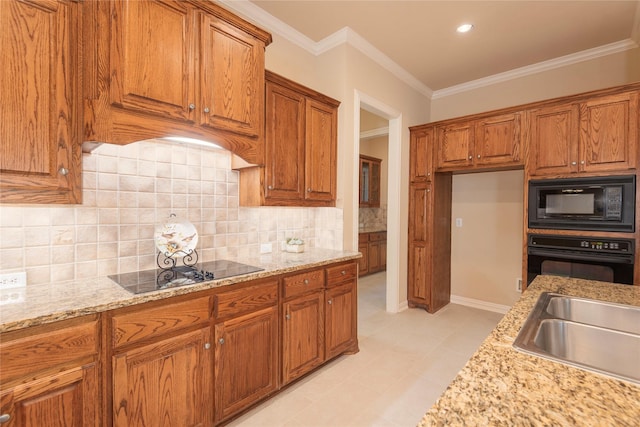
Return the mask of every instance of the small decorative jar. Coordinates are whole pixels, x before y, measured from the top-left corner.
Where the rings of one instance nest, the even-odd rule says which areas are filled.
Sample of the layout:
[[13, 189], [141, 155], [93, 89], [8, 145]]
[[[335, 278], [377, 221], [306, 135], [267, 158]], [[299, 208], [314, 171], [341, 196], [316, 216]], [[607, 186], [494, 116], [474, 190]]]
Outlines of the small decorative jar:
[[286, 252], [295, 253], [300, 253], [304, 252], [305, 248], [304, 242], [302, 239], [296, 238], [290, 238], [286, 240], [286, 246], [285, 248]]

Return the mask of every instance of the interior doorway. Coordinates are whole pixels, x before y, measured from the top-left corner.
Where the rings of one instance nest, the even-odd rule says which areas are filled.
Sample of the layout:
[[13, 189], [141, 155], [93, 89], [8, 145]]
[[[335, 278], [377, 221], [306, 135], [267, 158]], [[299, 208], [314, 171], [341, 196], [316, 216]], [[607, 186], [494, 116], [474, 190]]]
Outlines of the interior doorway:
[[[376, 296], [381, 300], [376, 302], [384, 307], [386, 303], [386, 268], [388, 189], [388, 140], [389, 120], [361, 107], [360, 112], [359, 168], [359, 189], [358, 230], [359, 240], [358, 247], [363, 256], [360, 260], [360, 273], [362, 278], [366, 278], [381, 289], [376, 289], [371, 295]], [[375, 280], [370, 280], [372, 275], [376, 275]]]
[[[354, 183], [359, 186], [361, 109], [380, 118], [388, 123], [387, 139], [386, 166], [389, 172], [385, 181], [386, 187], [386, 229], [387, 233], [386, 256], [386, 311], [393, 313], [400, 311], [402, 306], [406, 307], [406, 293], [401, 304], [400, 291], [401, 286], [406, 287], [406, 283], [402, 283], [399, 265], [400, 261], [400, 245], [401, 229], [400, 224], [401, 182], [401, 154], [402, 116], [399, 112], [379, 101], [355, 90], [354, 105], [354, 150], [355, 154]], [[353, 206], [354, 212], [359, 212], [359, 197], [354, 197]], [[353, 228], [359, 230], [359, 215], [354, 215]]]

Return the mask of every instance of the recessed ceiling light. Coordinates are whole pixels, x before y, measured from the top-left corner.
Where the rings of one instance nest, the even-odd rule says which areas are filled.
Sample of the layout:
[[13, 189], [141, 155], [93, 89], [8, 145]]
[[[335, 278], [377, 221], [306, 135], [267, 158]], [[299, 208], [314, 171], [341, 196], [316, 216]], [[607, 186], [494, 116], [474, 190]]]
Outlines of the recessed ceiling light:
[[459, 26], [458, 26], [456, 30], [457, 32], [461, 33], [465, 33], [470, 31], [474, 27], [473, 24], [463, 24]]

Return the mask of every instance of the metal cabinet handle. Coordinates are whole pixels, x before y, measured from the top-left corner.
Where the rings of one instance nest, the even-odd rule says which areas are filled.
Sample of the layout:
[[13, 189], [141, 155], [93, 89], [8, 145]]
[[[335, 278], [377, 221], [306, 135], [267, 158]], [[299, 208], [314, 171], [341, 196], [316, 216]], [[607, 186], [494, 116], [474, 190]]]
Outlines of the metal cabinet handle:
[[[58, 171], [60, 175], [64, 176], [68, 175], [69, 171], [69, 170], [63, 167], [60, 167], [60, 169]], [[1, 420], [0, 418], [0, 422], [2, 422]]]
[[271, 186], [270, 184], [268, 187], [269, 190], [272, 190], [273, 188], [272, 184]]
[[210, 111], [211, 110], [207, 107], [205, 107], [203, 111], [205, 112], [203, 113], [209, 113]]
[[309, 284], [309, 280], [308, 279], [304, 279], [304, 284], [307, 285]]
[[191, 103], [190, 103], [188, 107], [190, 111], [191, 110], [194, 110], [195, 108], [195, 104]]
[[585, 163], [585, 162], [583, 159], [580, 163], [582, 164], [580, 165], [584, 165]]
[[205, 349], [208, 350], [211, 348], [211, 344], [209, 343], [205, 343], [204, 346]]
[[332, 305], [332, 300], [331, 299], [326, 302], [330, 305]]
[[470, 160], [472, 160], [473, 156], [470, 155], [468, 158]]
[[285, 317], [286, 320], [290, 320], [290, 314], [286, 314]]
[[479, 159], [482, 157], [479, 155], [477, 155], [477, 158]]
[[429, 189], [427, 189], [428, 194], [431, 190]]
[[308, 187], [307, 192], [311, 193], [313, 191], [311, 190], [313, 189], [309, 188]]
[[224, 338], [221, 338], [218, 340], [219, 344], [224, 344], [225, 342]]
[[431, 176], [431, 172], [429, 172], [428, 171], [427, 176]]
[[4, 414], [0, 415], [0, 423], [4, 423], [8, 422], [11, 418], [11, 415], [9, 414]]
[[346, 271], [344, 270], [342, 270], [341, 273], [341, 275], [346, 275]]
[[573, 161], [572, 160], [571, 165], [575, 165], [574, 166], [578, 163], [574, 161]]

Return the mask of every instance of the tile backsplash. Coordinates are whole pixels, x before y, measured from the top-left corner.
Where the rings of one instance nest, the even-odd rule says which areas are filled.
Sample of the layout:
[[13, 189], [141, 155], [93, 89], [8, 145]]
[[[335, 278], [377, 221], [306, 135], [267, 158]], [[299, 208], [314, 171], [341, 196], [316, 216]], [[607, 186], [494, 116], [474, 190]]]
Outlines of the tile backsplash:
[[238, 172], [231, 170], [231, 153], [227, 151], [174, 143], [162, 140], [149, 140], [122, 146], [103, 144], [90, 153], [83, 156], [83, 203], [79, 205], [0, 205], [0, 272], [27, 271], [27, 284], [90, 278], [153, 268], [156, 262], [156, 250], [153, 238], [156, 226], [164, 221], [172, 213], [193, 223], [199, 234], [197, 250], [202, 261], [259, 255], [261, 244], [271, 243], [274, 251], [280, 250], [281, 242], [292, 236], [303, 238], [307, 246], [342, 250], [343, 220], [342, 209], [333, 208], [267, 207], [248, 208], [239, 207], [238, 186]]
[[378, 208], [365, 208], [363, 207], [359, 208], [359, 229], [373, 229], [386, 230], [387, 222], [387, 205], [382, 205]]

